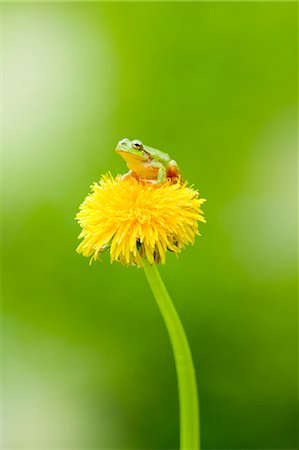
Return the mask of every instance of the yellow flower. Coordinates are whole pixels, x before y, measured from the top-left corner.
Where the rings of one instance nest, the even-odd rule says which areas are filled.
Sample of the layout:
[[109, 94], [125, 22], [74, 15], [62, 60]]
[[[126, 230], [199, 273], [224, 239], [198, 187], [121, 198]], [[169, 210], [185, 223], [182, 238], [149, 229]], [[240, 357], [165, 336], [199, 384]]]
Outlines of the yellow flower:
[[195, 235], [199, 235], [198, 228], [198, 221], [205, 222], [200, 208], [205, 199], [198, 199], [198, 192], [189, 187], [184, 183], [178, 182], [174, 184], [167, 182], [163, 184], [157, 185], [139, 181], [134, 178], [127, 178], [123, 179], [119, 176], [114, 178], [109, 174], [102, 177], [99, 183], [94, 183], [91, 187], [92, 193], [85, 198], [76, 217], [82, 229], [80, 236], [83, 240], [78, 247], [77, 251], [87, 257], [91, 257], [91, 261], [98, 259], [100, 253], [109, 248], [110, 252], [110, 262], [118, 261], [124, 264], [142, 266], [144, 257], [151, 263], [164, 263], [167, 250], [179, 254], [186, 244], [194, 244]]

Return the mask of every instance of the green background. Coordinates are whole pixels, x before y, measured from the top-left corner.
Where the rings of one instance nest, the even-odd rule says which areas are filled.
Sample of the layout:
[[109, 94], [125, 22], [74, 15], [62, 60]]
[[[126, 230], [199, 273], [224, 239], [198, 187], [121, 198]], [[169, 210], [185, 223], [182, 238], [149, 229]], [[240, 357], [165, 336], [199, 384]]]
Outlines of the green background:
[[161, 272], [187, 331], [196, 366], [201, 408], [202, 445], [204, 449], [296, 449], [296, 168], [297, 96], [296, 51], [297, 3], [112, 3], [2, 4], [3, 65], [3, 162], [2, 191], [3, 235], [2, 370], [3, 448], [175, 449], [178, 445], [178, 412], [175, 368], [167, 334], [142, 270], [109, 263], [108, 258], [89, 267], [88, 260], [75, 253], [79, 227], [73, 219], [92, 182], [98, 180], [102, 172], [125, 173], [125, 164], [113, 150], [117, 141], [124, 137], [135, 138], [167, 152], [178, 161], [183, 174], [207, 200], [204, 208], [208, 224], [200, 224], [201, 237], [178, 258], [170, 254]]

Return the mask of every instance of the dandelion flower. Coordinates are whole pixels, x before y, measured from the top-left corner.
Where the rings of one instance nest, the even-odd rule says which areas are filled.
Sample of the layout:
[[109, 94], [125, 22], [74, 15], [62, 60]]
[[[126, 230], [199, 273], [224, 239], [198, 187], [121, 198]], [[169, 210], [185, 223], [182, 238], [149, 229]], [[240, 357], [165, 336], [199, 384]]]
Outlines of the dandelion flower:
[[[160, 183], [154, 177], [151, 181], [129, 175], [113, 177], [109, 174], [103, 176], [99, 182], [92, 185], [90, 194], [85, 198], [76, 217], [82, 229], [79, 237], [83, 239], [76, 250], [84, 256], [90, 257], [90, 262], [99, 259], [101, 253], [109, 249], [111, 263], [117, 261], [125, 265], [134, 265], [143, 268], [168, 330], [173, 349], [177, 373], [180, 409], [180, 450], [200, 450], [199, 412], [196, 377], [191, 352], [185, 332], [179, 317], [160, 276], [156, 264], [165, 262], [167, 250], [178, 255], [186, 245], [194, 243], [195, 237], [199, 235], [198, 224], [205, 221], [201, 207], [205, 200], [200, 198], [198, 192], [180, 180], [178, 171], [173, 177], [168, 176], [167, 181]], [[132, 141], [135, 147], [139, 142]]]
[[82, 229], [80, 236], [83, 240], [78, 247], [77, 251], [87, 257], [91, 257], [90, 262], [97, 259], [104, 250], [110, 248], [110, 262], [117, 261], [127, 265], [135, 265], [142, 267], [145, 259], [151, 264], [160, 263], [164, 264], [167, 250], [179, 254], [186, 245], [194, 243], [195, 236], [199, 235], [198, 222], [205, 222], [201, 206], [205, 200], [199, 198], [198, 192], [180, 181], [173, 184], [169, 181], [158, 185], [138, 180], [132, 177], [123, 179], [119, 176], [114, 178], [109, 174], [103, 176], [99, 183], [94, 183], [91, 187], [92, 192], [84, 200], [76, 217]]

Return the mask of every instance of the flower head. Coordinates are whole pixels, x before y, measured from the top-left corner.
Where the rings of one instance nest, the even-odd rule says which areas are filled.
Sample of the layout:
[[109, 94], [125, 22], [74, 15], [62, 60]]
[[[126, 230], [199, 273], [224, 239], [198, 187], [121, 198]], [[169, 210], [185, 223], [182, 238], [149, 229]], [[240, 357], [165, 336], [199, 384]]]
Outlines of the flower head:
[[124, 264], [142, 266], [144, 257], [151, 263], [164, 263], [167, 250], [178, 254], [188, 244], [194, 244], [195, 235], [199, 235], [198, 228], [198, 222], [205, 222], [200, 208], [205, 199], [198, 199], [198, 192], [190, 187], [185, 183], [178, 182], [173, 184], [170, 181], [159, 185], [141, 181], [134, 178], [114, 178], [110, 175], [104, 175], [99, 183], [95, 183], [91, 186], [92, 192], [84, 200], [76, 217], [83, 230], [78, 238], [84, 238], [76, 250], [85, 256], [91, 257], [91, 261], [98, 259], [100, 253], [109, 248], [110, 252], [110, 262], [118, 261]]

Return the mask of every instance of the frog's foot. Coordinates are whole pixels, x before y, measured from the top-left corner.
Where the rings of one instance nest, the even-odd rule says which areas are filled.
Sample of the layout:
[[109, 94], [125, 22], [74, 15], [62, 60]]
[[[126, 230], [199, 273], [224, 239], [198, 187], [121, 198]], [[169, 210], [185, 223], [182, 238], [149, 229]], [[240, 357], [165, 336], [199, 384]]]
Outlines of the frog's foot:
[[125, 174], [121, 176], [121, 180], [124, 180], [130, 178], [134, 178], [139, 180], [139, 178], [136, 173], [131, 170], [128, 170], [130, 171]]
[[141, 179], [139, 180], [147, 184], [156, 185], [160, 185], [164, 183], [164, 180], [163, 182], [153, 179]]

